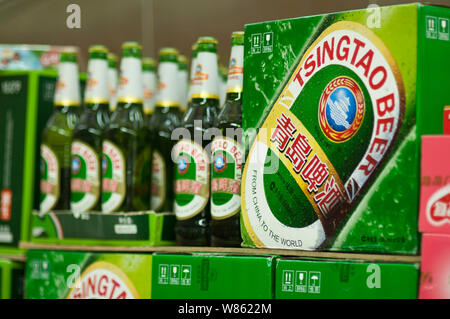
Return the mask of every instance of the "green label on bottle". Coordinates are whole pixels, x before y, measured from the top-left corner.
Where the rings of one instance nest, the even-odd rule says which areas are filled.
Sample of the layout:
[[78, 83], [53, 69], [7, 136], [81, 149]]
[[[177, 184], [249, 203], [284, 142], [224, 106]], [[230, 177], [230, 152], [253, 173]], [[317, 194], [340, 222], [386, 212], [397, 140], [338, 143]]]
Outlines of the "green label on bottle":
[[103, 142], [102, 171], [102, 211], [106, 213], [113, 212], [120, 207], [125, 198], [126, 192], [126, 176], [125, 174], [126, 162], [122, 152], [116, 145], [107, 140]]
[[174, 146], [172, 153], [172, 158], [176, 160], [175, 179], [175, 200], [174, 209], [178, 220], [182, 220], [194, 217], [203, 210], [209, 200], [210, 188], [209, 184], [210, 171], [207, 154], [202, 146], [190, 140], [182, 139]]
[[88, 145], [80, 141], [74, 141], [72, 144], [72, 165], [71, 188], [71, 210], [75, 213], [85, 212], [94, 208], [97, 204], [100, 197], [100, 163], [98, 155], [96, 151]]
[[163, 156], [159, 152], [155, 150], [153, 154], [152, 165], [152, 180], [151, 209], [156, 210], [160, 209], [165, 200], [166, 196], [166, 167]]
[[212, 145], [212, 159], [213, 159], [211, 171], [211, 214], [213, 219], [222, 219], [230, 217], [234, 215], [240, 211], [241, 203], [240, 189], [242, 164], [242, 151], [240, 145], [232, 139], [225, 137], [214, 138]]
[[245, 226], [253, 242], [259, 247], [317, 249], [333, 234], [389, 151], [402, 124], [405, 100], [403, 82], [396, 62], [382, 41], [369, 29], [360, 23], [342, 21], [329, 26], [305, 52], [267, 116], [250, 150], [243, 173], [243, 196], [242, 213]]
[[43, 214], [48, 212], [55, 207], [60, 195], [60, 167], [59, 162], [57, 157], [50, 147], [42, 143], [41, 148], [41, 175], [40, 188], [41, 192], [40, 205], [40, 213]]

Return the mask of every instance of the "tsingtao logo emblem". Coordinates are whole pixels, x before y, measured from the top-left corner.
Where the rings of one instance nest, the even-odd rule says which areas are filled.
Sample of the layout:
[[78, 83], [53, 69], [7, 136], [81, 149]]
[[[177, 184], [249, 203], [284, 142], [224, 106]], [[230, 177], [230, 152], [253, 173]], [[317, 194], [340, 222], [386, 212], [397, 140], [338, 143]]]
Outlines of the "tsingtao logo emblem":
[[107, 170], [108, 166], [108, 162], [106, 157], [104, 154], [102, 157], [102, 174], [105, 174]]
[[189, 162], [187, 157], [183, 155], [179, 157], [178, 162], [178, 171], [181, 175], [185, 174], [188, 170], [189, 166]]
[[79, 173], [81, 168], [81, 161], [79, 157], [78, 156], [74, 156], [72, 160], [72, 173], [75, 174]]
[[219, 153], [215, 155], [214, 160], [214, 168], [215, 172], [219, 173], [224, 171], [226, 169], [227, 165], [226, 161], [225, 156], [223, 153]]
[[361, 126], [364, 118], [365, 110], [365, 106], [364, 97], [361, 89], [357, 83], [351, 78], [345, 76], [341, 76], [332, 80], [325, 88], [321, 96], [319, 104], [319, 124], [324, 134], [332, 141], [337, 143], [346, 141], [353, 137]]

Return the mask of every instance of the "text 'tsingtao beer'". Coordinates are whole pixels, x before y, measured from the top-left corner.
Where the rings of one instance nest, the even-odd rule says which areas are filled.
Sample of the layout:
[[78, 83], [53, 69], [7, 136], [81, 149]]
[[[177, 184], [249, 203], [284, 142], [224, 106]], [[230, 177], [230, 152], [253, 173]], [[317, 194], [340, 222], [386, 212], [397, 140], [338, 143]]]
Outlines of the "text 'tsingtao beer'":
[[158, 77], [159, 80], [155, 111], [152, 117], [152, 124], [151, 126], [153, 134], [154, 148], [152, 166], [152, 187], [151, 208], [157, 212], [166, 211], [172, 211], [174, 198], [173, 182], [174, 178], [174, 164], [171, 155], [171, 151], [175, 143], [171, 138], [172, 132], [180, 126], [181, 114], [180, 114], [178, 64], [177, 62], [178, 52], [175, 48], [162, 48], [159, 52]]
[[40, 213], [43, 214], [53, 210], [70, 210], [71, 154], [71, 147], [73, 131], [78, 121], [80, 105], [80, 87], [78, 75], [78, 69], [76, 52], [62, 52], [60, 56], [60, 62], [58, 66], [58, 80], [56, 86], [54, 101], [55, 109], [46, 125], [43, 134], [41, 148], [41, 175], [40, 188], [41, 192], [40, 205]]
[[240, 228], [240, 214], [241, 200], [240, 191], [242, 163], [243, 153], [241, 147], [241, 106], [242, 102], [244, 35], [243, 31], [238, 31], [232, 33], [232, 46], [226, 86], [226, 101], [216, 121], [216, 126], [221, 130], [222, 136], [214, 138], [211, 150], [211, 156], [212, 160], [211, 167], [211, 244], [214, 246], [240, 246], [241, 241]]
[[216, 118], [219, 99], [217, 60], [216, 52], [217, 48], [217, 40], [211, 37], [201, 37], [198, 41], [198, 53], [195, 68], [195, 73], [191, 82], [192, 102], [184, 117], [182, 125], [189, 131], [190, 135], [179, 140], [173, 149], [172, 158], [176, 161], [175, 176], [175, 198], [174, 209], [177, 218], [176, 229], [176, 240], [179, 245], [197, 245], [204, 246], [210, 244], [210, 199], [210, 154], [205, 150], [205, 146], [211, 142], [202, 137], [207, 129], [213, 126]]
[[101, 45], [96, 45], [89, 48], [88, 77], [85, 92], [85, 107], [73, 132], [72, 153], [71, 201], [71, 208], [72, 212], [77, 213], [85, 212], [90, 210], [101, 211], [101, 176], [102, 172], [101, 168], [103, 133], [104, 129], [109, 121], [109, 98], [108, 73], [107, 48]]
[[102, 205], [102, 211], [106, 213], [121, 211], [140, 211], [149, 209], [151, 165], [151, 147], [144, 121], [143, 108], [143, 89], [142, 78], [141, 45], [135, 42], [125, 42], [122, 46], [122, 57], [120, 69], [120, 76], [117, 108], [111, 116], [111, 120], [105, 131], [103, 145], [102, 172], [103, 180]]

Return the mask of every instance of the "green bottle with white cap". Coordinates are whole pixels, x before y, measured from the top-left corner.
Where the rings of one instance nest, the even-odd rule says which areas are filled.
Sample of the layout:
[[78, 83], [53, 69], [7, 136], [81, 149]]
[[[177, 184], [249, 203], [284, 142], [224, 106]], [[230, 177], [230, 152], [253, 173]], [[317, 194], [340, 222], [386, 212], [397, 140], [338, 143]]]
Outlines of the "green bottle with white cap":
[[171, 151], [175, 143], [171, 137], [173, 131], [180, 126], [181, 117], [180, 108], [178, 53], [177, 49], [166, 47], [159, 50], [158, 76], [159, 82], [154, 115], [152, 117], [152, 125], [154, 148], [152, 164], [152, 187], [151, 206], [154, 211], [159, 212], [163, 211], [167, 212], [173, 210], [174, 193], [172, 184], [174, 177], [174, 164], [171, 155]]
[[232, 44], [226, 89], [226, 100], [217, 118], [216, 125], [221, 131], [222, 135], [214, 138], [211, 149], [212, 158], [211, 169], [211, 246], [241, 246], [240, 223], [241, 199], [240, 193], [243, 153], [241, 145], [241, 128], [242, 118], [241, 114], [243, 80], [244, 32], [237, 31], [232, 33]]
[[54, 111], [47, 123], [43, 133], [40, 155], [41, 157], [40, 194], [40, 214], [45, 214], [52, 210], [70, 210], [71, 190], [70, 186], [71, 178], [71, 148], [73, 131], [79, 119], [80, 107], [80, 87], [78, 73], [77, 52], [67, 51], [60, 54], [60, 61], [58, 67], [58, 77], [54, 99]]
[[213, 127], [216, 119], [219, 102], [218, 69], [216, 52], [217, 48], [217, 40], [212, 37], [201, 37], [198, 41], [198, 53], [195, 66], [195, 72], [191, 82], [192, 102], [183, 119], [182, 126], [188, 130], [190, 135], [180, 139], [174, 147], [172, 153], [172, 157], [176, 163], [174, 189], [175, 187], [175, 198], [174, 209], [177, 219], [176, 228], [176, 240], [178, 245], [209, 246], [210, 240], [210, 153], [204, 148], [212, 142], [204, 138], [204, 134], [208, 129]]
[[73, 132], [72, 153], [71, 201], [71, 210], [75, 214], [93, 210], [96, 211], [101, 211], [101, 175], [102, 143], [104, 130], [109, 121], [109, 101], [107, 47], [101, 45], [94, 45], [89, 48], [88, 75], [87, 83], [85, 91], [85, 107]]
[[103, 213], [141, 211], [149, 209], [151, 166], [151, 145], [149, 141], [148, 131], [145, 125], [143, 109], [142, 56], [142, 46], [136, 42], [125, 42], [122, 46], [122, 58], [120, 68], [120, 75], [117, 108], [112, 114], [110, 122], [105, 131], [103, 143], [102, 172], [103, 181], [102, 190], [102, 209]]

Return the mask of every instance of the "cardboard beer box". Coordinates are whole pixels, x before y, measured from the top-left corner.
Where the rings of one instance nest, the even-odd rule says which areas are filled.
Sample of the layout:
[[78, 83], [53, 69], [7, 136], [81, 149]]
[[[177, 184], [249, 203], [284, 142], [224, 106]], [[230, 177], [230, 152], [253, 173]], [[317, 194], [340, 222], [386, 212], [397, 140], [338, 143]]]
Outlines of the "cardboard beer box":
[[343, 259], [306, 259], [284, 258], [276, 261], [275, 295], [276, 299], [413, 299], [417, 298], [419, 271], [419, 264], [373, 262]]
[[4, 258], [0, 258], [0, 299], [22, 299], [24, 296], [24, 264], [20, 262], [13, 261]]
[[64, 50], [79, 51], [79, 47], [65, 46], [39, 45], [33, 44], [0, 44], [0, 70], [37, 70], [54, 69], [55, 71], [59, 61], [59, 53]]
[[151, 276], [152, 258], [151, 254], [100, 253], [57, 251], [31, 250], [27, 252], [26, 275], [26, 299], [33, 299], [149, 299], [151, 290]]
[[[53, 111], [53, 98], [57, 76], [57, 71], [47, 70], [43, 71], [0, 71], [0, 207], [0, 252], [22, 252], [17, 249], [19, 241], [28, 241], [30, 232], [30, 218], [32, 210], [39, 208], [40, 151], [41, 137], [46, 124]], [[81, 87], [84, 87], [85, 75], [80, 75]]]
[[419, 299], [450, 299], [450, 234], [423, 234], [422, 241], [421, 276], [419, 290]]
[[273, 276], [275, 261], [275, 256], [249, 256], [243, 255], [200, 253], [190, 254], [153, 254], [152, 283], [152, 299], [269, 299], [273, 298]]
[[419, 231], [425, 233], [431, 233], [450, 234], [450, 139], [450, 135], [431, 135], [429, 136], [422, 136], [421, 155], [421, 177], [420, 200]]
[[418, 246], [418, 225], [420, 138], [422, 134], [442, 134], [442, 109], [450, 99], [448, 84], [450, 42], [448, 36], [450, 8], [417, 4], [410, 4], [351, 11], [245, 25], [243, 125], [246, 156], [241, 185], [242, 205], [241, 223], [243, 246], [309, 250], [353, 251], [383, 253], [416, 254]]

